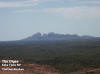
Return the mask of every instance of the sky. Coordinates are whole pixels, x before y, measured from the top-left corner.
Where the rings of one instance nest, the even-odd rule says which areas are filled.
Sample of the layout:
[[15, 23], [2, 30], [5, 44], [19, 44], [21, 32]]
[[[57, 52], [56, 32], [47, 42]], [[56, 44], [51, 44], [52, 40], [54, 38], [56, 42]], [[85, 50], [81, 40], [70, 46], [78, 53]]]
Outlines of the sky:
[[18, 40], [25, 38], [32, 35], [37, 32], [45, 33], [52, 32], [64, 34], [72, 34], [85, 35], [89, 35], [93, 36], [100, 37], [100, 0], [0, 0], [0, 41]]

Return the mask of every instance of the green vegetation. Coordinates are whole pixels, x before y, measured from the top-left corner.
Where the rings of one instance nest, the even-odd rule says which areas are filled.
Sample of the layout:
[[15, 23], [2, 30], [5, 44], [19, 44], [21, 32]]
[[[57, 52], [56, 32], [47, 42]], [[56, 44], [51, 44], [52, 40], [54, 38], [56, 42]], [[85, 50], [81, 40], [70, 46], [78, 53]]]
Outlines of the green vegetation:
[[100, 41], [43, 41], [41, 42], [37, 41], [39, 42], [23, 43], [21, 44], [17, 42], [18, 43], [13, 44], [13, 41], [12, 43], [4, 44], [4, 42], [1, 46], [0, 44], [0, 58], [3, 59], [10, 57], [12, 58], [19, 59], [23, 59], [25, 63], [32, 63], [34, 62], [40, 64], [47, 64], [52, 66], [56, 68], [63, 74], [65, 74], [67, 72], [72, 72], [85, 68], [99, 68], [100, 66]]

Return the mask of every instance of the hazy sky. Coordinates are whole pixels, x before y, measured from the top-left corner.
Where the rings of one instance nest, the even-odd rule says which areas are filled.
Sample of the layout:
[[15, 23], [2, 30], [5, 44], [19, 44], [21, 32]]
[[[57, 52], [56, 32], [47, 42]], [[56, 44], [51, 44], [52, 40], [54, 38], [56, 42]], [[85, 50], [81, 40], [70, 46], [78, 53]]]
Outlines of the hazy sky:
[[100, 36], [100, 0], [0, 0], [0, 41], [11, 40], [15, 40], [22, 39], [31, 35], [37, 32], [45, 33], [52, 32], [67, 34], [72, 34], [87, 35]]

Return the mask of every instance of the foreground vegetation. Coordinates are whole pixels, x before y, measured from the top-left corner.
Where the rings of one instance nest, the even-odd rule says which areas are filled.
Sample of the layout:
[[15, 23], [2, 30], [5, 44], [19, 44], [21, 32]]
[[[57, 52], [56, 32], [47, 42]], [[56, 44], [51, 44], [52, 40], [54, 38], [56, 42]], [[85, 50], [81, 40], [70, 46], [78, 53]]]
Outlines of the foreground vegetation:
[[46, 41], [30, 42], [8, 42], [0, 43], [0, 59], [5, 59], [9, 57], [15, 59], [21, 59], [25, 62], [23, 63], [34, 63], [32, 62], [39, 64], [46, 64], [54, 67], [62, 73], [60, 74], [65, 74], [69, 72], [72, 72], [86, 68], [100, 68], [100, 41], [92, 41], [82, 40], [84, 41], [80, 40], [82, 41]]

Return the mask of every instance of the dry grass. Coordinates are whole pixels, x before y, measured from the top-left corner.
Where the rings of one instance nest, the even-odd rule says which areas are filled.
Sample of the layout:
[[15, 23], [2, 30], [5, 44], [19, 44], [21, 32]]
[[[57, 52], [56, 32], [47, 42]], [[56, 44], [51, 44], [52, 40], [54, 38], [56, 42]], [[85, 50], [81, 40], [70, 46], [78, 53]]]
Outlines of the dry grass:
[[0, 70], [0, 74], [60, 74], [56, 69], [47, 65], [43, 65], [33, 64], [26, 64], [22, 67], [26, 70], [22, 71], [4, 71]]
[[[32, 64], [24, 64], [23, 67], [25, 70], [23, 71], [4, 71], [0, 70], [0, 74], [60, 74], [59, 71], [52, 67], [48, 65], [44, 65]], [[90, 68], [88, 69], [86, 69], [80, 70], [76, 72], [66, 73], [69, 74], [100, 74], [100, 69], [96, 69]], [[0, 68], [2, 68], [1, 66]]]

